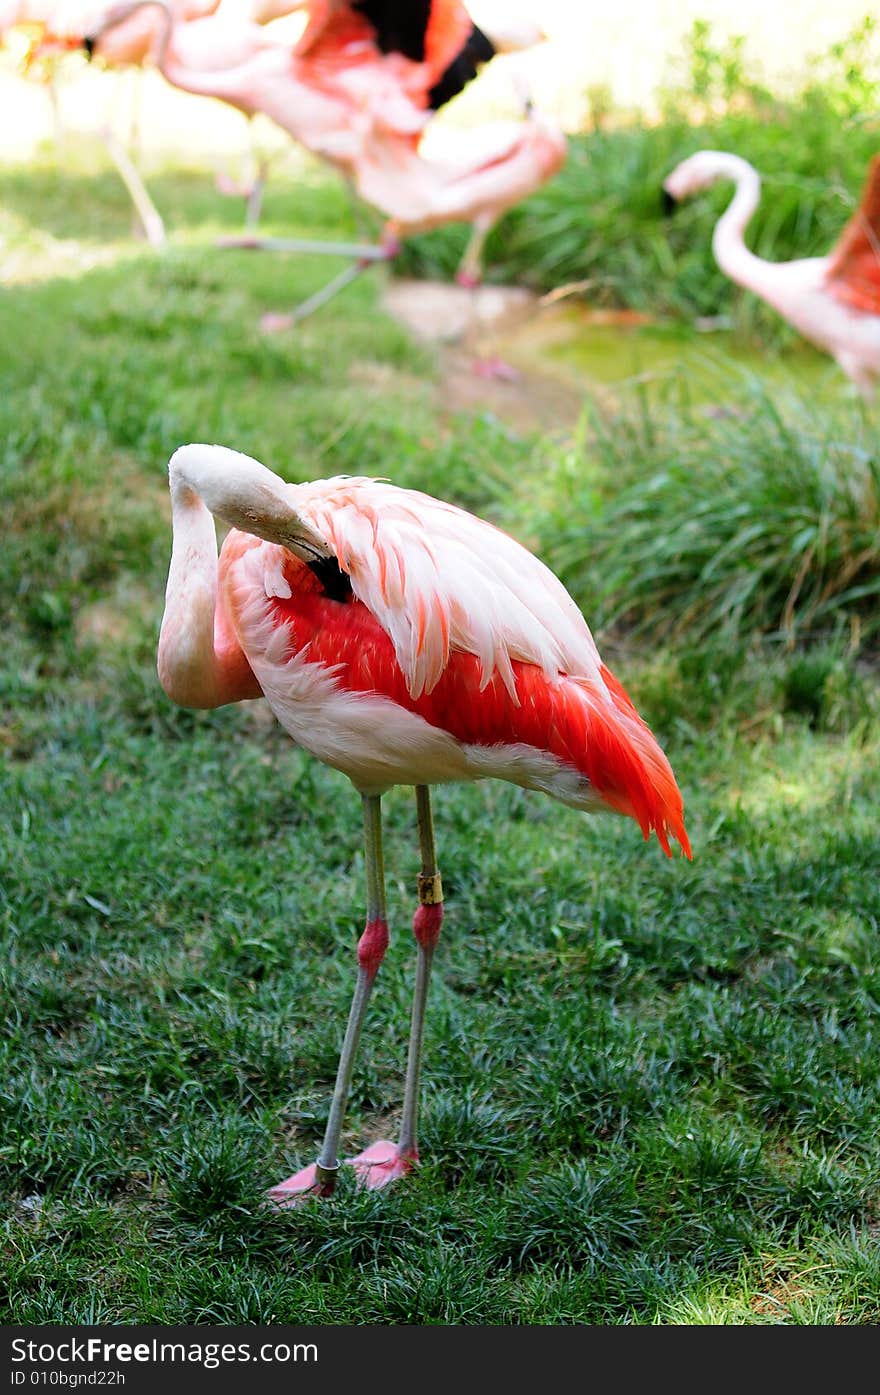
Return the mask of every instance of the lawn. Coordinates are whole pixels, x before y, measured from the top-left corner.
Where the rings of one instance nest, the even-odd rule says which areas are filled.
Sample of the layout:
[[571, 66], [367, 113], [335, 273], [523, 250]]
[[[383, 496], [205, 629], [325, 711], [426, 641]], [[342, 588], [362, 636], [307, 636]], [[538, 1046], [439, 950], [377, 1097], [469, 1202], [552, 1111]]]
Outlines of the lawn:
[[[0, 228], [15, 278], [2, 293], [0, 436], [4, 540], [0, 563], [4, 650], [0, 679], [0, 934], [6, 1027], [0, 1045], [3, 1323], [875, 1324], [880, 1320], [878, 1070], [880, 871], [877, 830], [880, 733], [872, 570], [836, 607], [784, 625], [798, 519], [760, 534], [759, 601], [736, 608], [753, 559], [734, 528], [723, 534], [729, 565], [703, 631], [676, 624], [699, 589], [704, 552], [664, 548], [700, 497], [703, 467], [719, 499], [718, 455], [745, 439], [732, 476], [750, 488], [791, 448], [816, 470], [860, 471], [858, 518], [869, 529], [876, 505], [872, 418], [842, 390], [827, 409], [752, 395], [710, 415], [673, 394], [659, 406], [634, 389], [600, 412], [584, 384], [582, 420], [530, 436], [489, 410], [451, 411], [438, 388], [443, 361], [384, 314], [373, 273], [290, 336], [262, 337], [259, 314], [288, 306], [321, 282], [323, 266], [215, 250], [213, 238], [239, 221], [202, 169], [168, 168], [152, 185], [173, 237], [162, 257], [131, 240], [125, 194], [110, 175], [45, 159], [0, 172]], [[561, 569], [619, 674], [667, 749], [683, 790], [695, 860], [666, 860], [629, 821], [586, 817], [499, 783], [439, 789], [434, 812], [448, 905], [427, 1026], [422, 1168], [404, 1184], [374, 1195], [343, 1184], [333, 1200], [280, 1214], [263, 1202], [264, 1189], [314, 1158], [325, 1120], [350, 993], [364, 891], [359, 799], [344, 779], [299, 753], [258, 704], [197, 715], [176, 710], [160, 692], [153, 665], [170, 539], [165, 467], [174, 447], [193, 438], [235, 445], [291, 479], [371, 472], [448, 497], [501, 523]], [[412, 792], [398, 789], [385, 800], [392, 944], [373, 997], [345, 1131], [351, 1149], [394, 1130], [399, 1111], [414, 955], [411, 933], [417, 850]], [[266, 227], [321, 236], [351, 234], [351, 208], [335, 181], [271, 184]], [[615, 515], [616, 555], [604, 513], [655, 481], [657, 557], [638, 514]], [[760, 521], [792, 485], [748, 495]], [[673, 476], [678, 443], [686, 443], [690, 491]], [[833, 537], [837, 489], [816, 494]]]

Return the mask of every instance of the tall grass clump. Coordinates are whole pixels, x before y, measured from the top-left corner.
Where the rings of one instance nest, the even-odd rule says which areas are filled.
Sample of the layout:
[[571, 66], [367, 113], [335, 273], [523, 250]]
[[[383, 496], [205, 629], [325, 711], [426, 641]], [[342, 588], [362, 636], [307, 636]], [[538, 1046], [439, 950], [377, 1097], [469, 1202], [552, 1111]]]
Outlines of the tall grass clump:
[[634, 409], [592, 412], [583, 443], [559, 459], [547, 486], [548, 505], [540, 519], [541, 550], [600, 628], [618, 625], [661, 641], [717, 642], [741, 648], [760, 636], [795, 644], [844, 634], [852, 650], [880, 635], [880, 454], [865, 411], [857, 404], [818, 405], [794, 394], [772, 397], [757, 379], [747, 379], [726, 408], [677, 407], [640, 400]]

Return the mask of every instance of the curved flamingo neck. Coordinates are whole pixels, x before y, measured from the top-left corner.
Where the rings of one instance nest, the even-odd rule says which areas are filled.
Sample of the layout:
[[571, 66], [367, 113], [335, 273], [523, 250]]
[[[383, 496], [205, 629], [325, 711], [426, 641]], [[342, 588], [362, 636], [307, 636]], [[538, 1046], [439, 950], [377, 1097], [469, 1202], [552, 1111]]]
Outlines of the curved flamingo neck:
[[190, 707], [211, 707], [217, 705], [214, 680], [214, 624], [217, 590], [217, 544], [213, 517], [193, 489], [172, 488], [172, 550], [158, 650], [159, 677], [165, 692], [179, 705]]
[[161, 684], [169, 697], [179, 705], [192, 708], [209, 708], [260, 696], [261, 690], [235, 635], [222, 602], [218, 604], [218, 556], [214, 517], [189, 480], [182, 473], [171, 473], [172, 550], [158, 650], [158, 671]]
[[146, 4], [158, 5], [164, 13], [164, 22], [156, 55], [156, 63], [159, 70], [169, 83], [192, 94], [217, 97], [235, 104], [239, 96], [230, 70], [214, 73], [191, 68], [182, 63], [175, 53], [172, 44], [177, 19], [164, 0], [141, 0]]
[[738, 156], [725, 154], [719, 156], [717, 178], [730, 178], [736, 185], [733, 200], [717, 223], [713, 234], [712, 247], [715, 258], [722, 271], [735, 282], [753, 289], [764, 282], [766, 269], [773, 265], [749, 251], [744, 242], [745, 230], [758, 205], [760, 194], [760, 178], [755, 169], [746, 161]]
[[157, 65], [164, 74], [165, 70], [164, 66], [168, 47], [174, 25], [174, 16], [166, 0], [131, 0], [131, 3], [125, 3], [114, 7], [106, 13], [103, 21], [91, 36], [91, 42], [95, 43], [109, 30], [143, 9], [158, 9], [161, 13], [160, 22], [163, 26], [159, 38], [159, 47], [157, 53]]
[[230, 86], [228, 73], [218, 74], [197, 71], [187, 67], [178, 60], [173, 51], [172, 41], [177, 19], [166, 0], [134, 0], [112, 13], [111, 23], [115, 23], [142, 9], [151, 8], [159, 10], [161, 27], [156, 52], [156, 65], [166, 80], [174, 86], [197, 95], [225, 97], [234, 102], [235, 95]]

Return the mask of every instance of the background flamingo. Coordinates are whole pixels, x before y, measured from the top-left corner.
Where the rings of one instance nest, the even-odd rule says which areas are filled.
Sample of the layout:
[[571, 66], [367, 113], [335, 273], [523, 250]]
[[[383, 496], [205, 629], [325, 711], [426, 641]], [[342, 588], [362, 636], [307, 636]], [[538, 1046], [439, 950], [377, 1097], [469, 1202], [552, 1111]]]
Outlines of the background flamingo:
[[[395, 242], [404, 236], [463, 218], [474, 222], [474, 231], [456, 278], [471, 287], [481, 280], [482, 252], [488, 232], [503, 212], [549, 177], [564, 159], [565, 142], [546, 121], [543, 140], [507, 123], [478, 133], [468, 133], [468, 153], [456, 161], [426, 163], [418, 151], [428, 117], [461, 92], [495, 54], [515, 52], [534, 46], [545, 37], [537, 25], [506, 7], [500, 12], [490, 11], [486, 30], [475, 24], [462, 0], [431, 0], [408, 9], [391, 0], [310, 0], [308, 24], [296, 48], [299, 75], [317, 88], [331, 92], [350, 104], [349, 122], [365, 134], [354, 179], [360, 195], [391, 217], [385, 238]], [[475, 176], [488, 165], [504, 166], [493, 190], [479, 188], [480, 209], [471, 212], [472, 191], [457, 182]], [[424, 114], [421, 119], [412, 112], [411, 104]], [[535, 168], [547, 159], [550, 169]]]
[[[233, 65], [241, 59], [242, 29], [247, 30], [251, 46], [259, 46], [261, 31], [267, 46], [277, 41], [277, 36], [261, 29], [275, 17], [273, 8], [239, 3], [217, 5], [217, 0], [169, 0], [168, 8], [176, 25], [177, 43], [183, 64], [192, 71], [214, 71]], [[155, 6], [135, 8], [125, 17], [102, 29], [101, 35], [84, 41], [88, 54], [110, 68], [153, 66], [162, 29], [162, 14]], [[257, 153], [252, 121], [253, 113], [245, 113], [248, 129], [250, 172], [243, 181], [235, 183], [224, 175], [218, 175], [217, 184], [221, 192], [244, 197], [246, 204], [246, 225], [253, 228], [258, 222], [268, 170], [268, 160]], [[93, 4], [80, 17], [75, 42], [83, 45], [83, 35], [96, 18]]]
[[[48, 85], [58, 139], [61, 131], [60, 108], [56, 80], [57, 65], [70, 51], [82, 47], [82, 36], [96, 8], [87, 0], [9, 0], [0, 10], [0, 41], [5, 29], [21, 27], [29, 32], [31, 44], [24, 65], [43, 75]], [[135, 152], [138, 119], [136, 114], [132, 118], [131, 136], [127, 144], [115, 134], [111, 116], [104, 121], [101, 137], [110, 157], [130, 195], [145, 237], [152, 246], [162, 247], [166, 240], [164, 222], [151, 197], [136, 164]], [[142, 69], [149, 65], [156, 29], [148, 14], [134, 14], [105, 36], [97, 51], [103, 63], [119, 77], [127, 75], [137, 79]], [[181, 22], [203, 16], [216, 7], [217, 0], [168, 0], [174, 15]], [[137, 113], [140, 103], [136, 88], [132, 110]]]
[[[290, 44], [289, 31], [276, 23], [306, 8], [313, 0], [218, 0], [169, 0], [168, 6], [176, 26], [175, 50], [179, 62], [193, 72], [212, 72], [236, 66], [248, 51], [277, 44], [285, 48]], [[124, 63], [153, 65], [164, 23], [160, 8], [148, 5], [133, 9], [128, 17], [103, 29], [100, 36], [87, 44], [90, 53], [112, 66]], [[217, 185], [222, 193], [245, 197], [247, 227], [258, 225], [270, 159], [258, 153], [253, 124], [254, 112], [245, 112], [249, 136], [249, 174], [237, 183], [224, 174], [218, 175]], [[93, 4], [86, 15], [91, 27], [102, 22]]]
[[780, 263], [767, 262], [745, 247], [744, 232], [760, 200], [760, 177], [745, 159], [727, 152], [703, 150], [686, 159], [673, 170], [662, 185], [672, 205], [722, 179], [732, 180], [736, 187], [735, 197], [716, 225], [711, 246], [719, 267], [735, 282], [755, 292], [794, 326], [804, 337], [831, 355], [864, 395], [872, 395], [880, 372], [880, 156], [872, 160], [860, 204], [847, 224], [837, 245], [828, 255]]
[[52, 112], [52, 121], [56, 145], [60, 145], [63, 133], [57, 85], [56, 61], [58, 56], [40, 48], [47, 23], [58, 4], [58, 0], [0, 0], [0, 49], [17, 47], [18, 67], [23, 76], [37, 79], [45, 84]]
[[[383, 1140], [349, 1161], [362, 1181], [375, 1188], [407, 1172], [418, 1158], [417, 1115], [425, 1006], [432, 959], [442, 924], [442, 889], [435, 856], [429, 790], [431, 783], [496, 777], [543, 792], [578, 809], [606, 808], [630, 816], [670, 854], [670, 836], [690, 855], [680, 794], [668, 762], [618, 681], [603, 664], [584, 619], [558, 579], [513, 539], [462, 510], [426, 495], [369, 479], [347, 477], [290, 485], [256, 461], [224, 447], [191, 444], [176, 451], [170, 462], [173, 544], [158, 654], [159, 679], [168, 696], [186, 707], [209, 708], [262, 695], [296, 743], [349, 776], [363, 799], [368, 914], [357, 952], [357, 981], [326, 1132], [318, 1161], [274, 1188], [273, 1197], [282, 1203], [334, 1188], [344, 1108], [369, 995], [388, 943], [382, 853], [381, 794], [396, 783], [416, 786], [421, 862], [414, 927], [418, 958], [401, 1130], [397, 1145]], [[218, 558], [213, 515], [232, 525]]]
[[85, 42], [99, 44], [110, 29], [148, 5], [163, 14], [156, 58], [159, 69], [172, 84], [192, 93], [219, 98], [250, 115], [261, 111], [312, 152], [339, 169], [365, 200], [381, 210], [389, 220], [379, 245], [319, 244], [283, 240], [227, 239], [225, 244], [277, 250], [338, 252], [351, 260], [351, 267], [291, 317], [270, 317], [277, 328], [317, 307], [371, 263], [394, 254], [402, 236], [452, 221], [473, 221], [476, 231], [461, 268], [471, 285], [479, 279], [481, 248], [488, 230], [501, 213], [549, 178], [564, 161], [567, 146], [560, 131], [532, 113], [524, 123], [500, 123], [481, 141], [469, 140], [467, 157], [457, 161], [428, 160], [418, 151], [419, 139], [431, 114], [427, 103], [441, 59], [414, 80], [411, 62], [395, 52], [381, 53], [373, 26], [350, 7], [335, 10], [303, 57], [275, 41], [258, 25], [231, 21], [224, 25], [224, 49], [209, 72], [192, 48], [199, 30], [217, 23], [216, 18], [179, 25], [164, 0], [131, 0], [106, 12]]

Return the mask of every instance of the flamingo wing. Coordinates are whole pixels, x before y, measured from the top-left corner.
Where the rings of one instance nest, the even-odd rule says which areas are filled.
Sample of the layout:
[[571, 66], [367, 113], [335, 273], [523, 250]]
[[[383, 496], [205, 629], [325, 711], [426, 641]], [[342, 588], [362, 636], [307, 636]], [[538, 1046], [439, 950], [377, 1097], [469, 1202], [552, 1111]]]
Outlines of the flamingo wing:
[[880, 314], [880, 154], [871, 161], [859, 206], [845, 227], [840, 239], [830, 255], [826, 281], [827, 286], [838, 299], [858, 309], [874, 314]]
[[[350, 585], [361, 615], [295, 588], [282, 552], [271, 549], [258, 553], [256, 572], [264, 595], [274, 602], [268, 632], [281, 635], [283, 619], [317, 673], [330, 674], [345, 690], [389, 698], [397, 709], [422, 717], [432, 732], [441, 731], [466, 745], [472, 770], [528, 784], [535, 776], [523, 779], [519, 761], [550, 756], [560, 762], [562, 782], [536, 785], [583, 808], [594, 798], [636, 820], [647, 838], [653, 828], [668, 855], [671, 833], [690, 856], [680, 793], [666, 757], [619, 682], [601, 661], [584, 618], [558, 579], [514, 539], [469, 513], [426, 495], [369, 478], [341, 478], [287, 487], [293, 530], [322, 538]], [[293, 707], [276, 690], [274, 711], [293, 736], [307, 745], [315, 737], [311, 717], [307, 731], [297, 730]], [[350, 728], [330, 760], [353, 778]], [[587, 781], [566, 792], [563, 786], [575, 771]], [[387, 781], [408, 783], [397, 764]], [[274, 663], [294, 652], [285, 644]], [[262, 625], [265, 615], [258, 606], [252, 614]], [[394, 762], [400, 762], [402, 748], [394, 746]]]
[[427, 495], [374, 480], [343, 477], [291, 487], [291, 501], [300, 517], [331, 546], [341, 569], [348, 574], [354, 594], [369, 608], [389, 635], [412, 697], [434, 689], [455, 650], [474, 654], [480, 662], [483, 688], [497, 672], [514, 701], [518, 701], [512, 662], [516, 660], [540, 667], [551, 680], [563, 673], [602, 685], [599, 653], [580, 611], [554, 574], [510, 536], [465, 511]]

